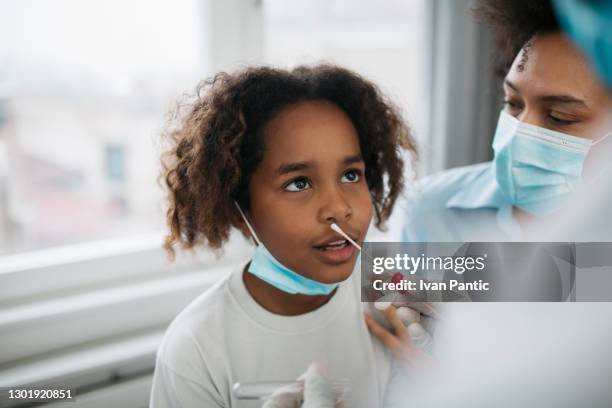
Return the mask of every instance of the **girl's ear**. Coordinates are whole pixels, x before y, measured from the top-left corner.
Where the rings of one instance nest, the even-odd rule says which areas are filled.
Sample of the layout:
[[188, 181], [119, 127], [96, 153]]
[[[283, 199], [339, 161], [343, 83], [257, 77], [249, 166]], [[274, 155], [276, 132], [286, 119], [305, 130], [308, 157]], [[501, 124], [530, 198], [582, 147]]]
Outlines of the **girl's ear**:
[[235, 227], [239, 229], [247, 239], [251, 236], [250, 232], [243, 218], [241, 209], [236, 201], [234, 201], [235, 211], [235, 218], [234, 223]]
[[247, 217], [247, 215], [243, 214], [243, 210], [240, 207], [236, 201], [234, 201], [237, 211], [237, 218], [235, 222], [235, 226], [241, 231], [247, 240], [251, 240], [255, 244], [257, 245], [258, 241], [254, 234], [249, 227], [244, 217]]
[[251, 235], [249, 230], [245, 222], [241, 219], [237, 221], [237, 227], [242, 233], [245, 237], [250, 238], [251, 238]]
[[238, 214], [238, 219], [235, 224], [236, 228], [237, 228], [241, 231], [243, 235], [247, 240], [252, 242], [255, 243], [255, 241], [248, 227], [243, 219]]

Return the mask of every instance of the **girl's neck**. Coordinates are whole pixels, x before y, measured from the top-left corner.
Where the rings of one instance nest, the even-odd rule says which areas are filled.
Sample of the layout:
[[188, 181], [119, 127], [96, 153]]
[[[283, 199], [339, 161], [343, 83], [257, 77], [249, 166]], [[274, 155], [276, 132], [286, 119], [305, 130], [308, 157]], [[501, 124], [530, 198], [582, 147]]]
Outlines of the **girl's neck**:
[[316, 295], [290, 294], [280, 290], [255, 276], [247, 271], [248, 263], [244, 269], [242, 274], [242, 278], [247, 290], [254, 300], [271, 313], [288, 316], [294, 316], [314, 311], [328, 302], [335, 293], [336, 290], [327, 295]]

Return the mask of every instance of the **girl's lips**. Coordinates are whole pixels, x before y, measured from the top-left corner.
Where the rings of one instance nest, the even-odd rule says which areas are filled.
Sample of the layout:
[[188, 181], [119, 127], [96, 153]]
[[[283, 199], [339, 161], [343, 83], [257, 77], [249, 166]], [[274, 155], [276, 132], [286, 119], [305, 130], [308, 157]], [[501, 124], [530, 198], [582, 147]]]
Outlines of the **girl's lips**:
[[[320, 248], [325, 246], [333, 242], [341, 240], [345, 240], [344, 236], [341, 235], [337, 233], [333, 233], [335, 234], [328, 235], [326, 239], [323, 239], [313, 246], [316, 248]], [[349, 237], [355, 241], [356, 243], [358, 240], [357, 234], [348, 233]]]
[[343, 248], [335, 249], [322, 249], [314, 248], [315, 253], [318, 258], [324, 263], [332, 265], [336, 265], [344, 263], [350, 260], [355, 252], [355, 248], [351, 244], [347, 242]]

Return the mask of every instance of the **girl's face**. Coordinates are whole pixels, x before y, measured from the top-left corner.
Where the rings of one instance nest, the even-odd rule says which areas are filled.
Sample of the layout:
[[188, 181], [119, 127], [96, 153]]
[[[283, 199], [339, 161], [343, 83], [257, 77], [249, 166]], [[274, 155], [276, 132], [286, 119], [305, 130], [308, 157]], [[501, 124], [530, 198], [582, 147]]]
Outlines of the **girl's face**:
[[[579, 50], [561, 33], [536, 34], [527, 48], [527, 59], [523, 51], [519, 52], [504, 82], [505, 104], [505, 111], [523, 122], [574, 136], [596, 140], [612, 130], [612, 121], [609, 113], [612, 109], [612, 98]], [[599, 144], [590, 151], [601, 150]]]
[[[358, 136], [348, 116], [334, 104], [323, 101], [309, 101], [296, 103], [284, 109], [269, 122], [264, 128], [265, 146], [263, 158], [250, 180], [250, 204], [249, 217], [258, 236], [273, 255], [284, 265], [306, 277], [324, 283], [333, 283], [346, 279], [353, 270], [357, 255], [356, 249], [330, 228], [330, 223], [335, 222], [358, 243], [363, 242], [372, 216], [371, 196], [365, 180], [365, 165], [362, 159]], [[338, 241], [345, 241], [332, 246], [327, 244]]]

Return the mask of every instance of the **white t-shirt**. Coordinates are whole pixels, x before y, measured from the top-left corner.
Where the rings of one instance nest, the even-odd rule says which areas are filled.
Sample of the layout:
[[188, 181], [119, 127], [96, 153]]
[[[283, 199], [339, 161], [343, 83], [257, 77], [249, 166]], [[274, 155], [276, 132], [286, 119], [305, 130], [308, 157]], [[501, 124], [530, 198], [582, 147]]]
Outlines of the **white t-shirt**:
[[364, 307], [360, 301], [360, 280], [357, 273], [341, 284], [332, 298], [317, 310], [298, 316], [285, 316], [273, 314], [262, 307], [250, 296], [243, 282], [241, 267], [196, 299], [174, 319], [167, 331], [158, 351], [150, 403], [151, 408], [174, 407], [240, 407], [261, 406], [261, 401], [236, 400], [231, 391], [235, 382], [278, 381], [296, 380], [313, 361], [324, 362], [329, 378], [349, 380], [348, 400], [350, 406], [373, 408], [381, 406], [390, 373], [391, 355], [377, 340], [371, 338], [363, 318]]

